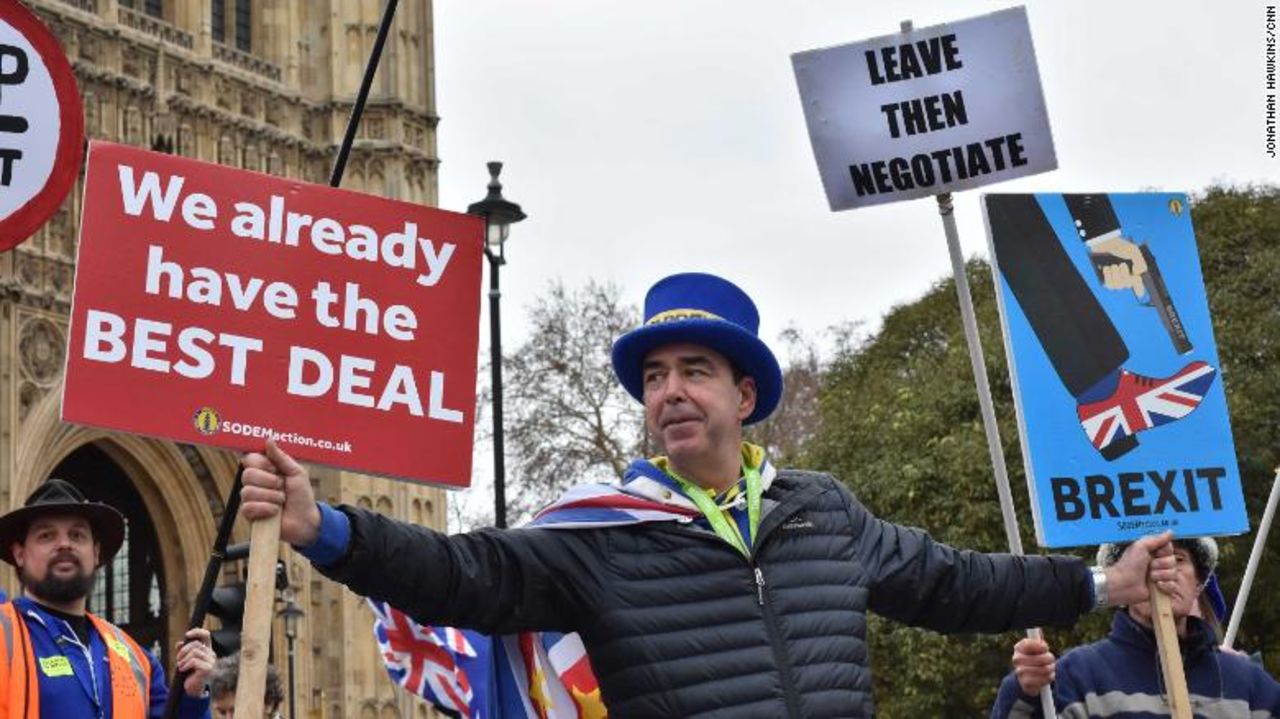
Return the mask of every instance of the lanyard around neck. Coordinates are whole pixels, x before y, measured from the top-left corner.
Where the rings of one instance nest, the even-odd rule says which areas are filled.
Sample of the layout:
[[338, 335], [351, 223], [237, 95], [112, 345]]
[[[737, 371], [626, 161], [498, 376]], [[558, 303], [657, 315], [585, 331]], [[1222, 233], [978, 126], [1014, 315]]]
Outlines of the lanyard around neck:
[[714, 502], [704, 489], [669, 470], [667, 471], [680, 485], [686, 495], [698, 508], [707, 519], [713, 531], [749, 559], [751, 558], [750, 544], [756, 536], [760, 520], [762, 489], [762, 480], [759, 468], [744, 466], [747, 500], [748, 526], [749, 537], [743, 538], [735, 523], [729, 521], [725, 516], [721, 507]]

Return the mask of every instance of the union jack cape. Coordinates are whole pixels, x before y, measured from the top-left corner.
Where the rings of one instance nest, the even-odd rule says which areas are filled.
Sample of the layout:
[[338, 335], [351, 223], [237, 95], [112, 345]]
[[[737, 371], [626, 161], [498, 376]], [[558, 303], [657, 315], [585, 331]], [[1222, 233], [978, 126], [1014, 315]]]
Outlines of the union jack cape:
[[[584, 647], [577, 634], [531, 632], [495, 637], [464, 629], [422, 625], [383, 602], [368, 601], [375, 614], [374, 634], [392, 680], [443, 710], [466, 719], [606, 719], [607, 711]], [[695, 505], [676, 490], [662, 471], [645, 459], [633, 462], [622, 485], [581, 485], [571, 489], [542, 511], [526, 526], [554, 529], [619, 526], [658, 521], [690, 522], [702, 515]], [[766, 490], [776, 472], [765, 459], [760, 472]]]

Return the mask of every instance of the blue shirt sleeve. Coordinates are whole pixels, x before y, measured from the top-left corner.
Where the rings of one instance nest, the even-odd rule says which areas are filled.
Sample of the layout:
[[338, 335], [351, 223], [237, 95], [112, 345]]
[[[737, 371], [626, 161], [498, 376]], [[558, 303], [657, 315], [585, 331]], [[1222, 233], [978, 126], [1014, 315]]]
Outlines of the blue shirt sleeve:
[[[163, 719], [168, 697], [168, 681], [163, 668], [152, 653], [148, 651], [147, 655], [151, 665], [151, 674], [150, 697], [148, 713], [148, 719]], [[198, 697], [192, 697], [183, 692], [180, 698], [178, 717], [182, 719], [211, 719], [210, 708], [210, 699], [206, 692], [204, 696]]]
[[346, 515], [323, 502], [317, 502], [321, 515], [321, 523], [318, 535], [313, 543], [304, 547], [295, 547], [301, 554], [314, 564], [321, 567], [333, 565], [345, 555], [351, 542], [351, 532], [350, 521]]

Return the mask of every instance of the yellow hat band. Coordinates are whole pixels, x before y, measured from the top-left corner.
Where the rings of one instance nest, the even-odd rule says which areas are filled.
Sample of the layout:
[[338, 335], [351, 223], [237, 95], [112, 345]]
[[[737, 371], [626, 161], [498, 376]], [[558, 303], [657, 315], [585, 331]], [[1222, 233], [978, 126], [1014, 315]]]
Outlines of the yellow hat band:
[[696, 309], [672, 309], [658, 313], [645, 322], [645, 326], [658, 324], [673, 321], [692, 319], [705, 319], [722, 320], [723, 318], [713, 313], [704, 310]]

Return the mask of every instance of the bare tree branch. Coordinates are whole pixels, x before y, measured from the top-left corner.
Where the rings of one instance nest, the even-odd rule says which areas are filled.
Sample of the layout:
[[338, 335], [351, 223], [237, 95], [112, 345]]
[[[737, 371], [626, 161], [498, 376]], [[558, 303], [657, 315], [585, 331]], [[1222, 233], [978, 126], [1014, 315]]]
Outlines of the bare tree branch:
[[503, 360], [512, 387], [507, 396], [507, 433], [511, 467], [509, 513], [515, 525], [574, 484], [593, 481], [619, 481], [631, 458], [639, 453], [644, 411], [617, 383], [611, 368], [610, 355], [613, 339], [639, 324], [639, 310], [621, 303], [617, 287], [590, 281], [585, 286], [572, 290], [555, 281], [528, 311], [532, 329], [530, 339]]

